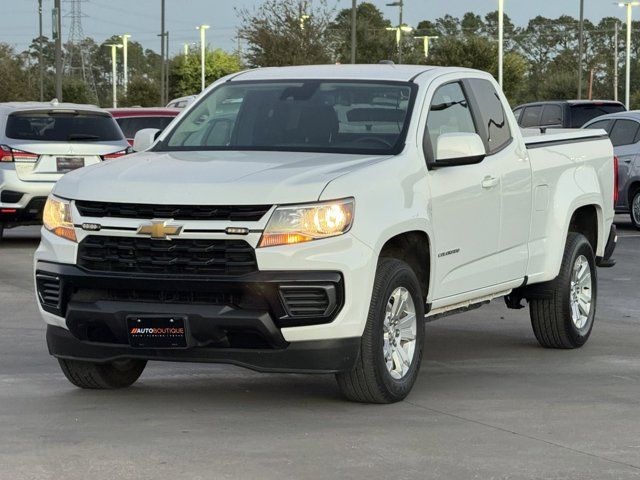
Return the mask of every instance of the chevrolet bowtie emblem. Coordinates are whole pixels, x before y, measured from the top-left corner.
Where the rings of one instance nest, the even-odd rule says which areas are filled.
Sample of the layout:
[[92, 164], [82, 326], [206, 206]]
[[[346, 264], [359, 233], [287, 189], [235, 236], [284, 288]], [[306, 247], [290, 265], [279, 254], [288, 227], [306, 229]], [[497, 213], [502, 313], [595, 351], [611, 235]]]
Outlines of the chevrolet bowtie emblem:
[[183, 227], [180, 225], [167, 225], [172, 220], [157, 220], [153, 219], [148, 223], [140, 225], [137, 231], [137, 234], [142, 235], [148, 235], [154, 239], [169, 239], [170, 236], [175, 236], [179, 235]]

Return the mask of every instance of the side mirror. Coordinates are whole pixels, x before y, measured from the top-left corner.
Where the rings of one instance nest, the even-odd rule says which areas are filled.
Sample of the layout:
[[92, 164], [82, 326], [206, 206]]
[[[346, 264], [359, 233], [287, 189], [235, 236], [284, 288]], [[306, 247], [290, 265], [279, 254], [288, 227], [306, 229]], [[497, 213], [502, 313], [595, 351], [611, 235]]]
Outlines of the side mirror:
[[435, 152], [435, 157], [434, 168], [443, 167], [474, 164], [482, 161], [486, 157], [486, 152], [484, 144], [480, 136], [475, 133], [457, 132], [442, 134], [438, 137]]
[[152, 128], [146, 128], [138, 131], [135, 135], [133, 145], [133, 150], [137, 152], [146, 150], [153, 145], [158, 136], [161, 132], [161, 130]]

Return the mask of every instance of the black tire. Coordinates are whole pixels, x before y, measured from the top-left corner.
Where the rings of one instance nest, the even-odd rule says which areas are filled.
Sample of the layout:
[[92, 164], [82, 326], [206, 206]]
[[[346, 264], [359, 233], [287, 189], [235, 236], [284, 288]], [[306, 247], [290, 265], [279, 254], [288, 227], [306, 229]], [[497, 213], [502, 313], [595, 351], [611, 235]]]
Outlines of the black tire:
[[640, 212], [634, 213], [634, 205], [636, 202], [640, 202], [640, 187], [636, 187], [634, 191], [631, 193], [629, 206], [630, 218], [632, 223], [635, 228], [640, 230]]
[[[579, 348], [587, 342], [592, 330], [595, 316], [597, 299], [597, 272], [593, 250], [587, 239], [581, 234], [570, 232], [568, 236], [560, 270], [558, 277], [552, 281], [542, 285], [538, 288], [539, 298], [534, 298], [529, 300], [531, 322], [535, 336], [541, 346], [548, 348], [565, 349]], [[572, 320], [571, 306], [572, 288], [571, 284], [574, 266], [579, 256], [584, 256], [587, 260], [591, 275], [591, 304], [585, 325], [579, 329]]]
[[[413, 270], [405, 263], [399, 260], [390, 258], [381, 258], [378, 264], [367, 322], [362, 338], [359, 358], [353, 370], [335, 375], [342, 394], [348, 399], [356, 402], [387, 404], [403, 400], [411, 390], [418, 376], [424, 348], [424, 301], [419, 282]], [[404, 287], [410, 295], [414, 305], [416, 317], [416, 329], [414, 354], [407, 372], [399, 379], [392, 378], [384, 359], [384, 339], [383, 332], [386, 306], [394, 290], [399, 287]]]
[[142, 360], [124, 360], [101, 364], [74, 360], [58, 359], [61, 369], [68, 380], [77, 387], [85, 389], [115, 389], [128, 387], [137, 381], [144, 369], [147, 362]]

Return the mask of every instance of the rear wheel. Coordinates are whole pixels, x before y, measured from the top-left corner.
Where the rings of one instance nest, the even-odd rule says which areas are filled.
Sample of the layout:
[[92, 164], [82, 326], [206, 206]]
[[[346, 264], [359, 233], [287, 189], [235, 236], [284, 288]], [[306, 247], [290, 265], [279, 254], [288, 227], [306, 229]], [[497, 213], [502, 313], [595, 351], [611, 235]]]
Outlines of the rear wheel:
[[543, 347], [565, 349], [578, 348], [585, 344], [591, 333], [595, 316], [597, 293], [597, 276], [594, 253], [590, 244], [583, 235], [576, 233], [569, 233], [560, 272], [557, 278], [547, 284], [541, 286], [542, 297], [529, 300], [532, 326], [538, 341]]
[[412, 269], [405, 263], [397, 259], [383, 258], [378, 265], [367, 322], [361, 342], [360, 356], [354, 370], [336, 375], [338, 384], [345, 397], [354, 401], [370, 403], [392, 403], [404, 399], [410, 391], [417, 378], [422, 358], [424, 338], [424, 304], [418, 280]]
[[636, 188], [634, 192], [631, 197], [630, 208], [630, 215], [632, 223], [636, 229], [640, 229], [640, 188]]
[[69, 381], [76, 386], [85, 389], [115, 389], [128, 387], [137, 381], [146, 366], [146, 361], [129, 359], [130, 360], [120, 360], [103, 364], [74, 360], [58, 359], [61, 368], [64, 374]]

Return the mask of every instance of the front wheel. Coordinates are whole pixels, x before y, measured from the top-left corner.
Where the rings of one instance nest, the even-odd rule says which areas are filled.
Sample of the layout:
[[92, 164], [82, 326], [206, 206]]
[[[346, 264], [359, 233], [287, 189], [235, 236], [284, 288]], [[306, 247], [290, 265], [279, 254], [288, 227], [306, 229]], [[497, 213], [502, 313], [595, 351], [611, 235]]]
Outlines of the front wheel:
[[633, 225], [636, 229], [640, 229], [640, 188], [635, 190], [635, 191], [631, 199], [630, 210], [630, 217]]
[[594, 253], [590, 244], [583, 235], [576, 233], [569, 233], [559, 275], [556, 279], [542, 286], [545, 293], [541, 298], [530, 299], [530, 313], [532, 326], [537, 340], [543, 346], [548, 348], [569, 349], [580, 347], [586, 343], [592, 331], [595, 316], [597, 295], [597, 275]]
[[69, 381], [76, 386], [85, 389], [115, 389], [128, 387], [137, 381], [144, 369], [147, 362], [142, 360], [119, 360], [108, 363], [96, 363], [74, 360], [58, 359], [61, 368], [64, 374]]
[[424, 303], [418, 280], [413, 270], [405, 263], [397, 259], [383, 258], [378, 265], [367, 322], [361, 342], [360, 356], [354, 369], [348, 372], [337, 374], [337, 382], [343, 394], [350, 400], [369, 403], [392, 403], [404, 399], [410, 391], [417, 378], [422, 358], [424, 339]]

